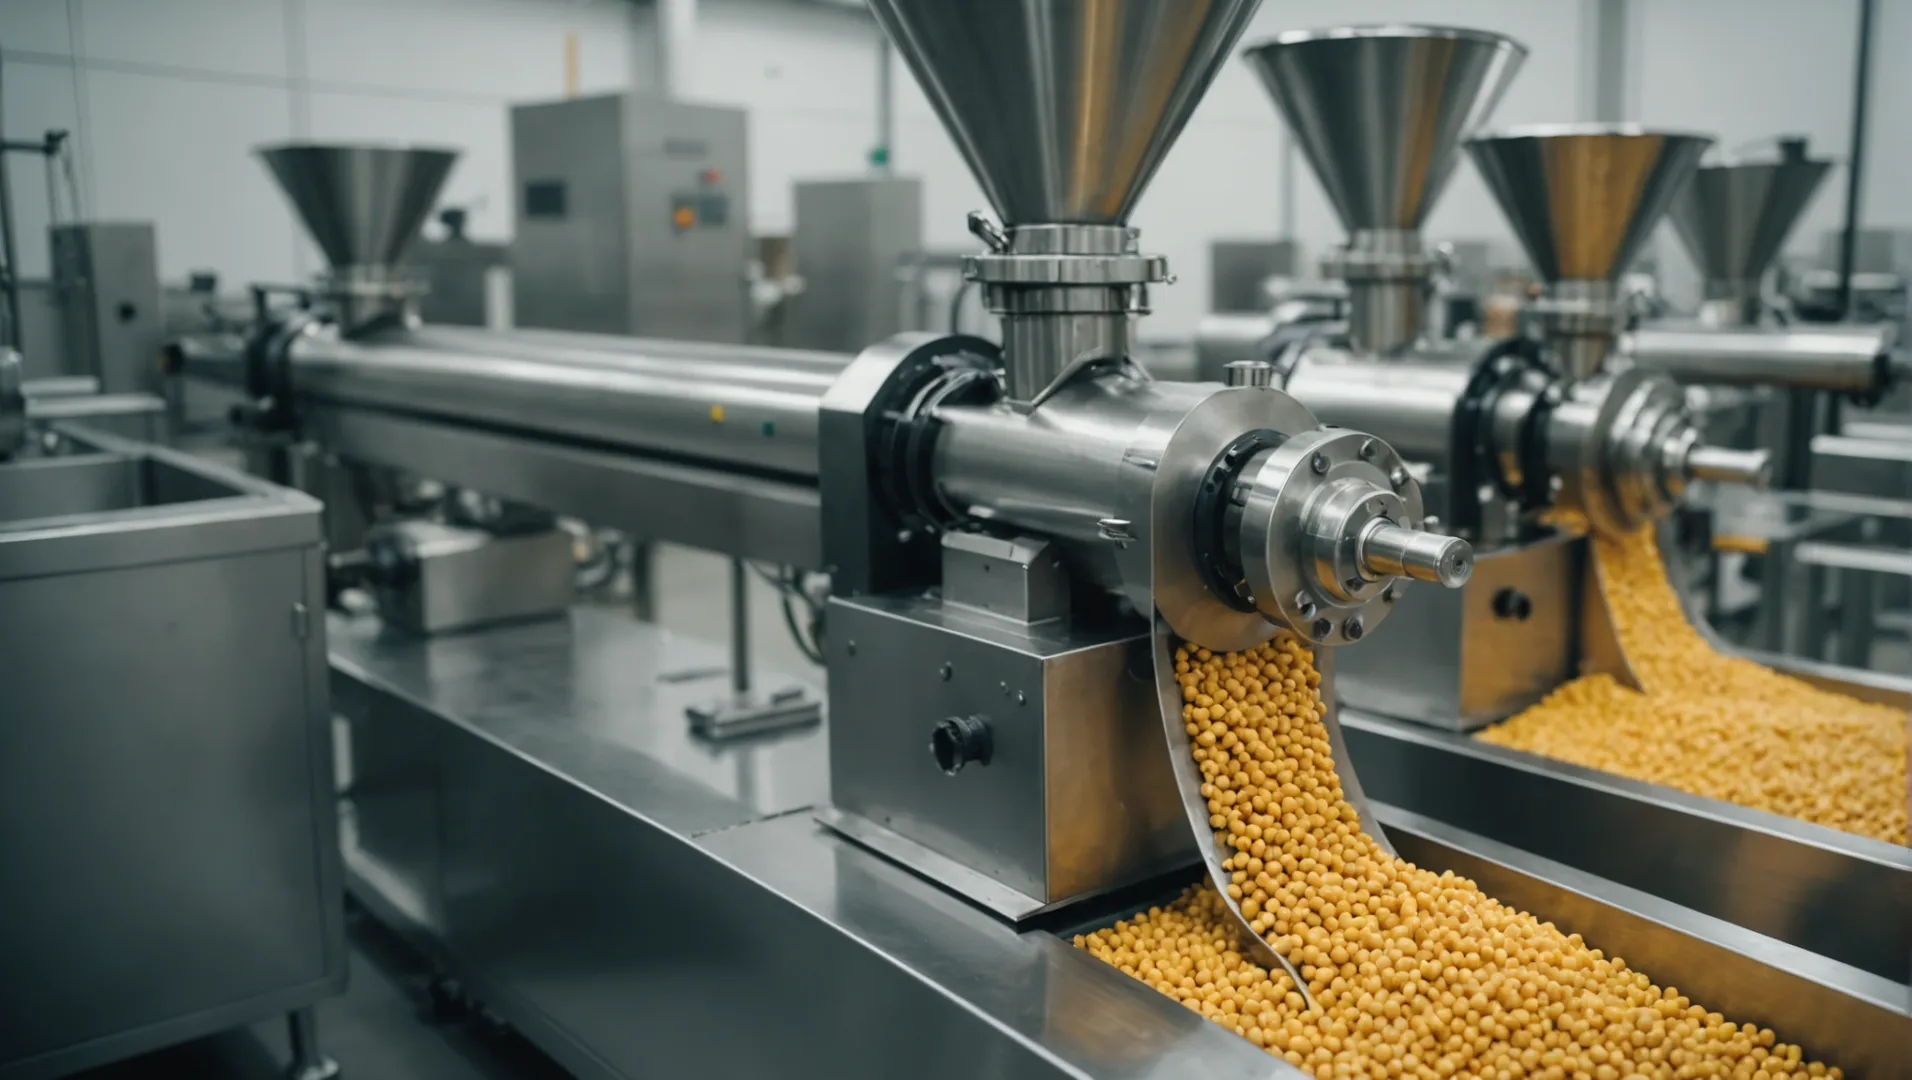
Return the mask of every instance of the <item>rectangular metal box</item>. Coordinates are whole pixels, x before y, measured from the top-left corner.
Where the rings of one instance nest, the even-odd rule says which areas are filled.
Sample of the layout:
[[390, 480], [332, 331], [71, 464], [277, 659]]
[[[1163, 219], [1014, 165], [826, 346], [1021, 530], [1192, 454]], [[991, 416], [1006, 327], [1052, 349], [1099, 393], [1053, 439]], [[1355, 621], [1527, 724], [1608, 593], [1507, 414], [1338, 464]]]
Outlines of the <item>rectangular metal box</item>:
[[[993, 888], [961, 889], [1011, 919], [1133, 882], [1193, 860], [1194, 848], [1167, 759], [1153, 676], [1150, 638], [1139, 622], [1120, 620], [1103, 628], [1058, 620], [1031, 625], [908, 595], [831, 600], [831, 657], [829, 682], [832, 803], [837, 810], [892, 834], [887, 838], [855, 823], [837, 828], [936, 879], [950, 860], [993, 882]], [[978, 717], [990, 729], [990, 758], [946, 775], [932, 752], [932, 730], [944, 717]]]
[[183, 455], [90, 433], [73, 433], [77, 453], [0, 466], [0, 882], [0, 1018], [0, 1079], [54, 1077], [305, 1006], [344, 988], [341, 874], [328, 717], [319, 506], [315, 501]]
[[1216, 240], [1210, 244], [1210, 310], [1219, 313], [1259, 313], [1268, 311], [1272, 305], [1262, 285], [1268, 278], [1276, 276], [1295, 278], [1312, 277], [1300, 241], [1291, 239], [1265, 241]]
[[22, 279], [19, 283], [20, 323], [20, 348], [23, 364], [23, 377], [28, 380], [36, 380], [82, 376], [90, 377], [91, 373], [70, 370], [66, 340], [65, 316], [59, 302], [59, 294], [50, 279]]
[[784, 343], [792, 347], [855, 352], [914, 326], [906, 325], [904, 267], [908, 258], [923, 250], [922, 184], [915, 178], [873, 177], [860, 179], [801, 182], [794, 186], [796, 228], [793, 243], [794, 270], [803, 280], [803, 290], [792, 301]]
[[1356, 709], [1453, 730], [1474, 730], [1524, 709], [1576, 675], [1587, 543], [1574, 538], [1554, 538], [1479, 555], [1470, 582], [1456, 591], [1419, 583], [1409, 586], [1389, 617], [1356, 647], [1336, 652], [1337, 699]]
[[[406, 261], [424, 273], [430, 288], [420, 302], [420, 317], [429, 324], [484, 327], [509, 324], [508, 312], [495, 312], [491, 286], [496, 273], [509, 274], [510, 247], [500, 243], [473, 241], [459, 234], [436, 240], [422, 240], [411, 247]], [[508, 293], [498, 299], [508, 301]]]
[[62, 314], [61, 343], [67, 354], [60, 367], [63, 374], [97, 376], [103, 393], [156, 392], [161, 388], [159, 357], [163, 329], [154, 226], [144, 222], [86, 222], [52, 226], [49, 232], [54, 296]]
[[493, 623], [557, 615], [568, 607], [574, 595], [574, 560], [571, 535], [555, 527], [515, 534], [496, 535], [480, 529], [427, 521], [402, 521], [375, 526], [367, 538], [372, 550], [393, 552], [395, 564], [387, 579], [375, 579], [373, 590], [381, 617], [389, 624], [420, 634], [445, 633]]
[[514, 176], [513, 307], [516, 326], [727, 342], [743, 342], [747, 329], [747, 271], [750, 252], [745, 112], [737, 109], [693, 104], [634, 93], [514, 106], [510, 114]]

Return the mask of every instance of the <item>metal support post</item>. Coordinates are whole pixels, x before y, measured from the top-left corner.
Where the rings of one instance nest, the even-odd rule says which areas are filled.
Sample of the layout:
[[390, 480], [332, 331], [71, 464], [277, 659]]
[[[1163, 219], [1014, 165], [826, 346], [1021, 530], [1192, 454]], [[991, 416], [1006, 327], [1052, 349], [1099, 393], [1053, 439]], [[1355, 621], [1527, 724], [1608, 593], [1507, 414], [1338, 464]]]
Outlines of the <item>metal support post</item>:
[[291, 1059], [287, 1072], [288, 1080], [332, 1080], [340, 1075], [341, 1069], [337, 1062], [321, 1053], [318, 1046], [315, 1009], [308, 1007], [288, 1013], [288, 1031]]
[[730, 695], [720, 700], [692, 707], [686, 711], [694, 731], [703, 737], [720, 740], [815, 724], [821, 720], [821, 706], [814, 693], [797, 683], [764, 695], [753, 688], [749, 639], [749, 571], [744, 559], [732, 559], [730, 569]]

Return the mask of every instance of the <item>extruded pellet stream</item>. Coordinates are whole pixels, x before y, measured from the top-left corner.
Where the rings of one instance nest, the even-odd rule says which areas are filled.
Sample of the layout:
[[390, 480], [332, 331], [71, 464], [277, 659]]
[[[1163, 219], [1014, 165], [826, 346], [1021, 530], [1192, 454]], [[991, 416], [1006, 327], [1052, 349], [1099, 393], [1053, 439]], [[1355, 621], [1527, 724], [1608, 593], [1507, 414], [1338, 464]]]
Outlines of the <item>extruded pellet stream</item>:
[[[1076, 945], [1323, 1080], [1345, 1076], [1693, 1076], [1841, 1076], [1841, 1053], [1861, 1075], [1898, 1075], [1892, 1036], [1906, 1029], [1883, 1011], [1870, 1018], [1881, 1037], [1871, 1046], [1828, 1041], [1810, 1055], [1786, 1036], [1814, 1045], [1812, 1031], [1790, 1032], [1785, 1014], [1740, 1023], [1598, 949], [1598, 944], [1498, 901], [1466, 877], [1422, 869], [1396, 856], [1379, 834], [1365, 830], [1357, 796], [1345, 792], [1313, 653], [1286, 637], [1238, 654], [1179, 648], [1172, 658], [1189, 758], [1200, 770], [1209, 824], [1225, 857], [1218, 882], [1191, 888], [1174, 902], [1075, 938]], [[1300, 973], [1302, 985], [1244, 955], [1231, 928], [1235, 911]], [[1775, 960], [1814, 961], [1774, 948]], [[1819, 1009], [1801, 1008], [1797, 1019], [1808, 1023]]]

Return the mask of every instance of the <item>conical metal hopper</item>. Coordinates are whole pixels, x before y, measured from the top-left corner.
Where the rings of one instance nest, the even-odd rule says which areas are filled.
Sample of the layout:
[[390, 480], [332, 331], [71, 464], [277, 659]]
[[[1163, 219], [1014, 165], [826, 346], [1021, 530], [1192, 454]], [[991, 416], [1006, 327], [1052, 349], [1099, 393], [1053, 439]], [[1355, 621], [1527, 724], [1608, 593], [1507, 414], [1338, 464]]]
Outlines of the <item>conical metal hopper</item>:
[[1712, 139], [1701, 135], [1648, 130], [1629, 125], [1550, 125], [1517, 129], [1468, 141], [1467, 148], [1538, 272], [1547, 281], [1614, 281], [1625, 271], [1677, 193], [1688, 182]]
[[870, 0], [870, 8], [912, 71], [1004, 223], [1011, 226], [1043, 223], [1122, 224], [1259, 4], [1251, 0]]
[[1702, 166], [1673, 202], [1669, 212], [1671, 222], [1709, 284], [1731, 284], [1751, 287], [1761, 280], [1832, 165], [1830, 161], [1807, 159], [1801, 155], [1774, 162]]
[[256, 152], [267, 165], [335, 271], [361, 267], [387, 267], [395, 263], [418, 232], [440, 192], [458, 153], [453, 150], [340, 144], [293, 143], [259, 148]]
[[1418, 229], [1454, 169], [1461, 138], [1478, 127], [1491, 112], [1528, 52], [1520, 43], [1494, 33], [1442, 27], [1378, 25], [1291, 32], [1247, 49], [1244, 54], [1264, 83], [1348, 231]]

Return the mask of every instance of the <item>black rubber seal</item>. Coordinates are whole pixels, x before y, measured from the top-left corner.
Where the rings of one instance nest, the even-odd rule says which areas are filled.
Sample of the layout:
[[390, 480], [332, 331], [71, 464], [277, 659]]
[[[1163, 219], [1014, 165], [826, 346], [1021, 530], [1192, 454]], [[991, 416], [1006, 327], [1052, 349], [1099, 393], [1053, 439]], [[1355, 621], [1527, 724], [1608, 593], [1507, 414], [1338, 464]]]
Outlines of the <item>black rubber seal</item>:
[[[1454, 531], [1477, 536], [1483, 524], [1477, 494], [1482, 484], [1491, 482], [1503, 490], [1508, 490], [1495, 461], [1491, 416], [1497, 390], [1525, 369], [1546, 372], [1537, 340], [1519, 336], [1498, 340], [1482, 353], [1456, 407], [1450, 439], [1456, 450], [1450, 481], [1450, 508], [1455, 519], [1446, 524]], [[1521, 454], [1529, 460], [1542, 460], [1529, 457], [1531, 431], [1523, 428]], [[1537, 480], [1544, 494], [1547, 482], [1530, 468], [1525, 479], [1530, 483]]]
[[1199, 575], [1211, 593], [1233, 609], [1247, 613], [1256, 611], [1254, 604], [1243, 596], [1245, 579], [1239, 560], [1230, 560], [1227, 555], [1224, 537], [1231, 494], [1244, 468], [1257, 453], [1280, 445], [1286, 437], [1271, 429], [1256, 429], [1239, 436], [1225, 447], [1210, 464], [1197, 494], [1193, 514], [1193, 546]]
[[876, 444], [884, 451], [871, 464], [878, 490], [886, 502], [908, 526], [940, 531], [952, 527], [961, 517], [937, 496], [934, 474], [934, 449], [941, 426], [933, 412], [940, 405], [988, 405], [1000, 396], [1000, 383], [992, 371], [962, 354], [937, 358], [910, 380], [893, 399], [878, 404], [879, 423]]

